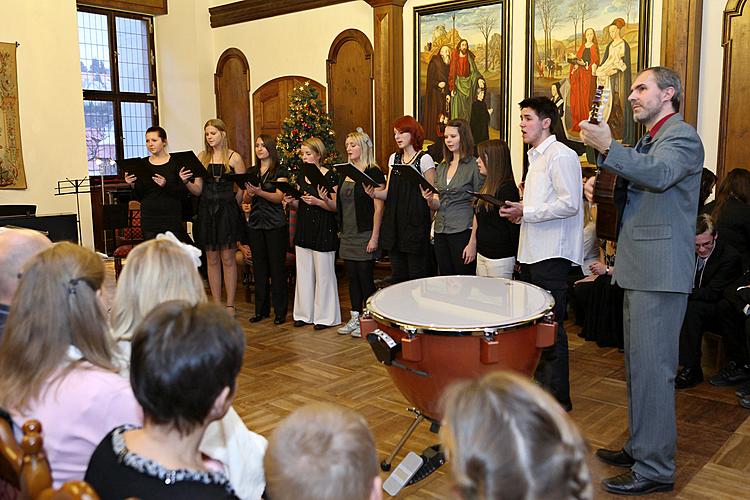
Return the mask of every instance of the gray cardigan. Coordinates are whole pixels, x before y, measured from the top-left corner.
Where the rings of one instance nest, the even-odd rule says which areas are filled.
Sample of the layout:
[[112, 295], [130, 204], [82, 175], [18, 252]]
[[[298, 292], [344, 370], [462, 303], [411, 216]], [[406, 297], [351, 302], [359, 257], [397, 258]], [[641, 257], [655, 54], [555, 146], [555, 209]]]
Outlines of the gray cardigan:
[[484, 181], [480, 174], [476, 160], [471, 155], [459, 160], [459, 165], [449, 184], [447, 180], [448, 163], [442, 161], [437, 168], [435, 187], [438, 189], [440, 207], [436, 215], [434, 229], [435, 233], [452, 234], [461, 232], [472, 228], [474, 211], [473, 206], [474, 197], [466, 191], [479, 191]]

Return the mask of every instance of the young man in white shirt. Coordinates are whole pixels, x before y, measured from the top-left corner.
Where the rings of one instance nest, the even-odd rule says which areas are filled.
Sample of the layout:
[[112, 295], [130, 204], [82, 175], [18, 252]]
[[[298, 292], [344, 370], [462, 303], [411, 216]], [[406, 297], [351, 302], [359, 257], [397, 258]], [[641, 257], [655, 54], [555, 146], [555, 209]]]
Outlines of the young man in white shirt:
[[521, 110], [521, 130], [524, 142], [530, 146], [528, 153], [529, 166], [525, 181], [524, 197], [521, 202], [506, 201], [499, 214], [521, 225], [518, 254], [518, 260], [523, 266], [523, 279], [549, 291], [555, 299], [555, 317], [558, 324], [555, 345], [543, 352], [534, 378], [549, 390], [567, 412], [572, 409], [569, 387], [568, 358], [568, 343], [563, 324], [567, 303], [567, 278], [571, 265], [580, 265], [583, 260], [582, 174], [579, 159], [575, 152], [556, 139], [549, 129], [558, 116], [554, 102], [545, 97], [530, 97], [519, 103]]

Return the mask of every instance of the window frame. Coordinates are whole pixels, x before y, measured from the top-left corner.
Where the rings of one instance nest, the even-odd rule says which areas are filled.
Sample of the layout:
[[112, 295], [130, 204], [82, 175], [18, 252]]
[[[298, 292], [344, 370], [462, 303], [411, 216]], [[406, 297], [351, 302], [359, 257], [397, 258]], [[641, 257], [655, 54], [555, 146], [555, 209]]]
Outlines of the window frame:
[[[110, 63], [111, 90], [95, 90], [83, 89], [83, 82], [81, 82], [83, 97], [83, 101], [101, 101], [112, 102], [113, 112], [115, 147], [115, 157], [111, 160], [124, 159], [125, 141], [122, 117], [122, 104], [130, 102], [135, 103], [148, 103], [152, 105], [152, 120], [154, 125], [159, 125], [157, 81], [153, 16], [79, 5], [76, 11], [106, 16]], [[146, 93], [120, 91], [119, 58], [117, 47], [117, 33], [116, 18], [126, 18], [139, 20], [147, 22], [148, 31], [150, 82], [150, 91]], [[117, 178], [117, 174], [104, 176], [110, 178]], [[94, 176], [89, 170], [87, 158], [87, 171], [90, 176]]]

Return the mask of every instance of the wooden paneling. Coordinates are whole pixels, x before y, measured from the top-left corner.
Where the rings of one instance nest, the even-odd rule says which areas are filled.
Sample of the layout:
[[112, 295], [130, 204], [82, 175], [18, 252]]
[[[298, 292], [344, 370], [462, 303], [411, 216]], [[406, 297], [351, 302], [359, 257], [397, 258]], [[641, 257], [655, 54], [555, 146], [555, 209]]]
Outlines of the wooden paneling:
[[92, 6], [138, 13], [154, 15], [162, 15], [168, 13], [168, 0], [77, 0], [78, 5]]
[[251, 136], [250, 89], [249, 65], [245, 56], [239, 49], [229, 48], [223, 52], [219, 59], [214, 77], [216, 101], [216, 115], [226, 123], [230, 147], [239, 153], [246, 164], [252, 163], [253, 153]]
[[275, 0], [271, 1], [265, 0], [245, 0], [209, 8], [210, 23], [213, 28], [246, 22], [276, 16], [347, 2], [352, 0]]
[[403, 114], [404, 92], [403, 54], [403, 6], [406, 0], [366, 0], [373, 8], [375, 50], [374, 65], [375, 89], [375, 138], [376, 159], [380, 165], [386, 165], [390, 153], [394, 147], [393, 143], [390, 139], [393, 133], [392, 123]]
[[350, 29], [339, 34], [331, 46], [327, 62], [327, 78], [329, 101], [329, 112], [333, 120], [337, 150], [345, 156], [345, 136], [360, 126], [371, 138], [373, 134], [373, 48], [365, 34], [358, 30]]
[[326, 100], [326, 87], [312, 79], [301, 76], [283, 76], [267, 82], [253, 93], [253, 116], [254, 132], [256, 137], [262, 133], [276, 136], [281, 132], [283, 121], [288, 115], [289, 101], [289, 96], [294, 87], [302, 86], [307, 81], [318, 90], [325, 110]]
[[723, 36], [724, 60], [717, 168], [719, 180], [734, 168], [750, 169], [747, 160], [750, 156], [750, 129], [748, 125], [747, 117], [750, 113], [750, 73], [748, 69], [750, 62], [750, 10], [747, 6], [747, 0], [729, 0], [724, 11]]
[[703, 4], [703, 0], [664, 0], [663, 11], [661, 58], [661, 65], [671, 68], [680, 75], [684, 87], [682, 107], [681, 111], [687, 123], [697, 126], [699, 85]]

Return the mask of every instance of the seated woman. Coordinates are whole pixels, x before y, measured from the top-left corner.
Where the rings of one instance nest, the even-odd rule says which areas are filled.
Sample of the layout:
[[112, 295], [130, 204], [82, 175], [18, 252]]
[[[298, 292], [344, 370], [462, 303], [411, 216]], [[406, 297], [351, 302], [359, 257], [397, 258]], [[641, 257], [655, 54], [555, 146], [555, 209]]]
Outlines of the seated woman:
[[142, 423], [141, 409], [135, 399], [128, 380], [118, 375], [112, 360], [112, 344], [100, 290], [106, 274], [101, 260], [92, 250], [63, 241], [36, 255], [25, 266], [11, 308], [0, 351], [0, 406], [9, 412], [17, 431], [26, 420], [34, 418], [41, 422], [44, 430], [44, 445], [51, 468], [55, 488], [68, 481], [82, 479], [89, 459], [98, 442], [116, 425]]
[[586, 463], [587, 447], [580, 433], [571, 420], [552, 397], [528, 380], [508, 372], [494, 372], [480, 379], [463, 381], [451, 386], [444, 395], [444, 415], [440, 435], [450, 463], [456, 491], [460, 499], [589, 499], [593, 498], [589, 469]]
[[[112, 329], [120, 349], [120, 364], [126, 372], [130, 359], [131, 339], [139, 323], [156, 306], [169, 300], [181, 300], [196, 305], [207, 301], [203, 283], [196, 267], [198, 263], [191, 254], [195, 248], [167, 239], [156, 239], [139, 244], [131, 253], [118, 281], [112, 311]], [[223, 418], [209, 425], [201, 444], [201, 451], [208, 456], [223, 463], [226, 473], [240, 498], [259, 498], [265, 486], [262, 464], [266, 443], [265, 438], [248, 430], [235, 410], [231, 408]]]
[[212, 471], [199, 450], [199, 445], [209, 424], [223, 417], [230, 407], [236, 389], [236, 378], [242, 366], [245, 341], [243, 331], [220, 306], [205, 303], [193, 305], [186, 301], [171, 301], [159, 305], [150, 312], [136, 330], [132, 344], [130, 380], [137, 399], [143, 408], [144, 416], [143, 428], [125, 424], [117, 427], [104, 437], [92, 455], [85, 478], [102, 498], [124, 498], [135, 497], [144, 499], [201, 498], [237, 498], [224, 473]]

